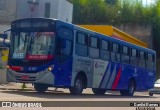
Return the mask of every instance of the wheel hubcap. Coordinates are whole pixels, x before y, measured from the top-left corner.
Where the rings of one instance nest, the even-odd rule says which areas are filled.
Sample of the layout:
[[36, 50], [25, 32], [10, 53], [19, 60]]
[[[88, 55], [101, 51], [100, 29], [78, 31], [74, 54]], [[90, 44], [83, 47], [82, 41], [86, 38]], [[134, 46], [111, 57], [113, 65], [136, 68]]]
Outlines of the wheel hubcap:
[[81, 90], [82, 86], [82, 84], [81, 80], [77, 80], [75, 84], [76, 88], [79, 90]]
[[130, 93], [133, 93], [134, 89], [134, 87], [131, 82], [131, 86], [129, 88]]

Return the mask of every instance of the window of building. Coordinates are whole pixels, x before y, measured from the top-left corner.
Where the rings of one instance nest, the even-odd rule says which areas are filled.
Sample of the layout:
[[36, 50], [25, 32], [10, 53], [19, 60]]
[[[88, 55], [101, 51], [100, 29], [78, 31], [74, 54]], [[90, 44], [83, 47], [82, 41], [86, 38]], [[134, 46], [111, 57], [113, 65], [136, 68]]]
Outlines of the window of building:
[[45, 3], [45, 17], [48, 18], [50, 17], [50, 3]]
[[6, 0], [0, 0], [0, 10], [5, 10], [6, 8]]

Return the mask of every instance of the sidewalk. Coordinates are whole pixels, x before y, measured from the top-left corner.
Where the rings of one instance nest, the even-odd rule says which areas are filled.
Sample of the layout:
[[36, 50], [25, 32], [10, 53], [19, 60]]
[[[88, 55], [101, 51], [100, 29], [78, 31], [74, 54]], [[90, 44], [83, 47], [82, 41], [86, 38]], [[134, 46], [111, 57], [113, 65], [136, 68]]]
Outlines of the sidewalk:
[[20, 83], [9, 83], [7, 84], [0, 84], [0, 89], [3, 90], [34, 90], [33, 86], [31, 85], [33, 84], [25, 84], [26, 86], [26, 88], [22, 89], [22, 85], [24, 84]]

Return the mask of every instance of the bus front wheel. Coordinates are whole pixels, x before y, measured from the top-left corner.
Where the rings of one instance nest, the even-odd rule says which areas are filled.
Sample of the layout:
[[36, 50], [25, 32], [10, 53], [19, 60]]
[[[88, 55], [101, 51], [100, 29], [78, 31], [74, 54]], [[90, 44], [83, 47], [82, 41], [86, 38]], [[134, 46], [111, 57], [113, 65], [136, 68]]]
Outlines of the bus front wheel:
[[44, 84], [34, 84], [34, 86], [35, 90], [39, 93], [44, 93], [46, 90], [47, 92], [48, 86]]
[[83, 78], [84, 77], [78, 76], [77, 76], [75, 80], [74, 85], [73, 87], [69, 88], [71, 94], [75, 95], [79, 95], [82, 94], [84, 86], [83, 81], [84, 83]]
[[95, 95], [104, 95], [106, 91], [107, 90], [103, 89], [93, 88], [92, 90]]

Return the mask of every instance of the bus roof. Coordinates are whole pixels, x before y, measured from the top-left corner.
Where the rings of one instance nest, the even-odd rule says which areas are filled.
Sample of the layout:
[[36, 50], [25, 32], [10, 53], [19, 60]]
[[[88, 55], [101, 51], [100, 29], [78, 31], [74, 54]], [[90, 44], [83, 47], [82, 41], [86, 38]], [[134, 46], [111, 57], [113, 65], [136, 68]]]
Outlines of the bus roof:
[[106, 35], [93, 31], [79, 26], [69, 23], [56, 19], [52, 18], [44, 18], [38, 17], [40, 18], [29, 18], [19, 19], [12, 22], [15, 22], [25, 20], [32, 20], [36, 19], [43, 20], [51, 20], [57, 22], [61, 25], [67, 26], [74, 29], [78, 30], [82, 32], [91, 34], [92, 35], [98, 36], [102, 39], [110, 40], [116, 42], [116, 43], [120, 43], [124, 45], [132, 47], [136, 49], [142, 50], [152, 53], [156, 54], [155, 53], [155, 51], [147, 48], [145, 48], [141, 46], [135, 45], [137, 44], [132, 44], [130, 43], [116, 38], [110, 37]]

